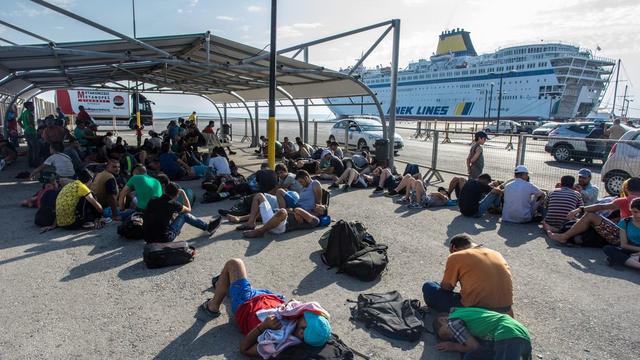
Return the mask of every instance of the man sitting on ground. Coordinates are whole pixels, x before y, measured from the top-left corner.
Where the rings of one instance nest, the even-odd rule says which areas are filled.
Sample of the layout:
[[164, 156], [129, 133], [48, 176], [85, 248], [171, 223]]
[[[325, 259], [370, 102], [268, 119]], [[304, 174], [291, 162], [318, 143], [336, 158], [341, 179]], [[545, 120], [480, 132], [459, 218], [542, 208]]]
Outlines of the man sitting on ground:
[[102, 207], [93, 196], [88, 186], [94, 178], [93, 173], [85, 169], [78, 174], [78, 179], [71, 182], [63, 187], [57, 196], [55, 209], [56, 213], [56, 226], [71, 230], [82, 228], [89, 229], [97, 229], [102, 228], [103, 224], [101, 220], [101, 215], [103, 211]]
[[[207, 223], [197, 218], [191, 214], [191, 205], [189, 199], [184, 190], [180, 189], [176, 183], [171, 182], [165, 186], [164, 193], [162, 196], [151, 199], [144, 214], [144, 221], [143, 225], [144, 239], [147, 243], [164, 242], [171, 242], [180, 234], [181, 230], [185, 223], [212, 234], [220, 226], [221, 218], [219, 217]], [[181, 203], [177, 201], [180, 198]]]
[[7, 166], [13, 163], [17, 159], [18, 155], [16, 149], [12, 143], [6, 139], [0, 134], [0, 170], [3, 170]]
[[500, 183], [491, 179], [490, 175], [486, 174], [481, 174], [477, 179], [467, 180], [459, 193], [458, 199], [458, 203], [461, 214], [468, 217], [480, 217], [491, 208], [495, 209], [500, 207], [502, 190], [500, 188]]
[[343, 173], [345, 168], [343, 162], [329, 150], [325, 150], [322, 154], [320, 163], [319, 178], [325, 180], [331, 180], [336, 181]]
[[568, 213], [568, 219], [577, 219], [583, 211], [584, 214], [569, 230], [560, 234], [547, 229], [547, 233], [550, 238], [560, 243], [565, 243], [575, 236], [583, 233], [591, 227], [606, 241], [610, 244], [615, 245], [619, 244], [619, 240], [620, 228], [612, 221], [598, 214], [599, 211], [612, 210], [619, 210], [621, 220], [631, 216], [630, 205], [631, 201], [640, 196], [640, 177], [629, 178], [627, 184], [626, 197], [619, 198], [607, 203], [583, 206]]
[[304, 190], [303, 186], [296, 179], [295, 174], [289, 172], [284, 164], [278, 163], [280, 164], [276, 164], [275, 170], [278, 176], [278, 183], [275, 189], [282, 189], [286, 191], [293, 191], [299, 194]]
[[283, 154], [285, 158], [295, 158], [298, 153], [296, 147], [296, 145], [290, 141], [288, 137], [284, 137], [283, 140], [282, 144], [283, 148]]
[[344, 157], [344, 153], [337, 142], [334, 141], [329, 143], [329, 149], [333, 154], [335, 156], [342, 160]]
[[135, 208], [139, 211], [145, 211], [150, 200], [155, 197], [160, 197], [163, 193], [162, 186], [158, 180], [148, 175], [145, 167], [141, 165], [137, 165], [133, 171], [133, 176], [129, 179], [127, 183], [120, 193], [119, 198], [119, 206], [122, 211], [124, 211], [127, 197], [131, 192], [135, 192]]
[[581, 196], [577, 191], [573, 190], [575, 183], [575, 177], [568, 175], [561, 178], [560, 188], [553, 191], [548, 195], [546, 202], [546, 215], [543, 224], [543, 228], [549, 230], [556, 232], [560, 230], [567, 221], [569, 221], [567, 217], [570, 212], [584, 205]]
[[298, 148], [297, 158], [310, 158], [312, 153], [314, 151], [312, 146], [308, 144], [304, 143], [300, 137], [296, 137], [295, 141]]
[[539, 209], [543, 203], [546, 195], [536, 186], [531, 183], [527, 167], [523, 165], [518, 165], [514, 171], [514, 180], [505, 185], [503, 194], [504, 198], [504, 203], [502, 211], [502, 220], [515, 223], [524, 223], [531, 222], [537, 215]]
[[440, 351], [452, 351], [465, 353], [464, 359], [479, 359], [530, 360], [532, 351], [530, 337], [527, 328], [508, 315], [480, 308], [457, 308], [449, 314], [442, 314], [436, 317], [433, 322], [433, 328], [439, 340], [445, 340], [436, 344], [435, 348]]
[[118, 221], [121, 219], [118, 211], [118, 193], [119, 191], [116, 176], [119, 176], [120, 172], [120, 162], [116, 159], [109, 159], [105, 170], [97, 174], [95, 179], [91, 185], [91, 189], [100, 205], [104, 208], [110, 207], [111, 209], [112, 219]]
[[74, 164], [69, 156], [64, 153], [64, 145], [60, 142], [57, 142], [50, 144], [50, 151], [51, 155], [38, 167], [31, 173], [30, 177], [35, 180], [47, 166], [55, 168], [55, 173], [59, 176], [60, 180], [63, 185], [73, 181], [75, 174]]
[[191, 176], [193, 175], [191, 167], [183, 161], [178, 158], [177, 155], [170, 150], [171, 146], [168, 142], [162, 144], [161, 150], [161, 154], [158, 158], [160, 165], [161, 171], [165, 173], [173, 181], [180, 180], [186, 176]]
[[583, 168], [578, 171], [578, 184], [575, 185], [575, 190], [581, 193], [584, 205], [587, 206], [595, 204], [598, 200], [599, 189], [595, 186], [591, 184], [592, 173], [589, 169]]
[[219, 316], [222, 302], [228, 295], [231, 306], [231, 315], [244, 336], [240, 344], [240, 351], [247, 356], [267, 358], [274, 357], [287, 347], [303, 343], [319, 348], [328, 341], [331, 335], [331, 326], [329, 322], [329, 314], [317, 302], [301, 303], [294, 300], [287, 302], [283, 296], [266, 289], [251, 288], [244, 262], [240, 259], [233, 259], [226, 262], [220, 274], [214, 278], [214, 297], [201, 304], [201, 310], [210, 318]]
[[[444, 276], [440, 284], [433, 282], [426, 282], [422, 288], [425, 304], [439, 312], [448, 312], [453, 307], [479, 307], [513, 315], [512, 306], [513, 302], [512, 281], [510, 270], [508, 264], [501, 254], [496, 251], [486, 248], [482, 245], [475, 244], [467, 234], [452, 236], [449, 245], [449, 255], [446, 263]], [[461, 289], [460, 294], [453, 291], [457, 284], [460, 283]]]

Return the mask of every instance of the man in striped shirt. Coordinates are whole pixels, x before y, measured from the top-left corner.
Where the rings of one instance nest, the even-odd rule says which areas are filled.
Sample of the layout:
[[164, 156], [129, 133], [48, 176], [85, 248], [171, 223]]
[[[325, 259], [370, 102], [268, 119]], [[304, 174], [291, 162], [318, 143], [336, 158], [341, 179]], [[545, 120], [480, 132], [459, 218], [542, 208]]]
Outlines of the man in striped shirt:
[[546, 208], [547, 210], [543, 225], [545, 229], [555, 232], [559, 231], [565, 223], [569, 220], [567, 216], [569, 212], [583, 206], [583, 202], [582, 197], [579, 192], [573, 190], [575, 179], [573, 176], [568, 175], [561, 178], [560, 187], [549, 194], [546, 201]]

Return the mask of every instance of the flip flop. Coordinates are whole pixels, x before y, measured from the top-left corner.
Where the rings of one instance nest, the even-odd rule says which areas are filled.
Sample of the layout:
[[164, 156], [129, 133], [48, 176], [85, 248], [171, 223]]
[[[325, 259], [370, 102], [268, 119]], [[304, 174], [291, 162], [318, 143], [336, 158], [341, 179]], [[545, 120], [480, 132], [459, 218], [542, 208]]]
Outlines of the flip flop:
[[236, 230], [241, 231], [250, 230], [254, 230], [255, 228], [255, 226], [251, 226], [246, 224], [245, 225], [241, 225], [236, 227]]
[[207, 304], [211, 299], [212, 298], [209, 298], [203, 303], [199, 306], [200, 311], [204, 314], [206, 315], [209, 320], [214, 319], [221, 315], [222, 314], [218, 311], [213, 311], [209, 310]]
[[217, 275], [212, 278], [212, 287], [215, 291], [216, 284], [220, 276], [221, 275]]

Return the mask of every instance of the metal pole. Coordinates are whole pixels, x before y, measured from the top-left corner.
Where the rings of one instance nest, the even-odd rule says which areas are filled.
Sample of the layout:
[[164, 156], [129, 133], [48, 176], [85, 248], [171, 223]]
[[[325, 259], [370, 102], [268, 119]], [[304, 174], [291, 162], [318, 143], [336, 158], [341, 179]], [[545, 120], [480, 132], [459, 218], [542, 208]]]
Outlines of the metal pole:
[[395, 138], [396, 105], [397, 97], [397, 85], [398, 79], [397, 75], [398, 71], [399, 46], [400, 36], [400, 20], [397, 19], [392, 20], [393, 32], [393, 42], [391, 68], [391, 89], [390, 107], [389, 128], [387, 133], [387, 137], [389, 142], [389, 159], [388, 163], [390, 167], [393, 167], [393, 162]]
[[489, 103], [488, 116], [486, 117], [490, 118], [491, 116], [491, 111], [492, 101], [494, 85], [493, 81], [490, 85], [490, 90]]
[[255, 132], [252, 141], [251, 146], [253, 147], [258, 146], [259, 142], [259, 107], [258, 102], [254, 102], [254, 107], [255, 127]]
[[625, 85], [625, 89], [624, 92], [622, 105], [621, 110], [621, 114], [624, 115], [624, 109], [627, 96], [628, 85]]
[[497, 119], [496, 129], [496, 133], [499, 133], [499, 127], [500, 123], [498, 122], [500, 121], [501, 109], [502, 93], [503, 77], [501, 73], [500, 80], [499, 89], [498, 100]]
[[318, 123], [317, 123], [314, 118], [313, 122], [314, 124], [314, 147], [318, 146], [317, 145], [318, 131]]
[[275, 127], [276, 121], [275, 103], [276, 81], [276, 38], [277, 4], [277, 0], [271, 0], [271, 18], [270, 41], [269, 68], [269, 115], [267, 123], [268, 151], [268, 164], [271, 169], [275, 169], [275, 143], [276, 131]]
[[612, 114], [615, 118], [615, 110], [617, 94], [618, 84], [619, 78], [619, 74], [621, 61], [619, 58], [617, 65], [616, 75], [614, 91], [613, 103], [612, 110]]
[[[308, 143], [309, 118], [309, 101], [306, 97], [303, 104], [304, 106], [303, 114], [304, 112], [304, 120], [303, 141], [304, 143]], [[308, 47], [305, 47], [303, 53], [303, 58], [305, 63], [309, 63], [309, 51]]]
[[133, 33], [135, 39], [136, 37], [136, 24], [135, 7], [135, 0], [132, 0], [132, 11], [133, 29]]
[[228, 122], [227, 119], [227, 102], [223, 103], [223, 124], [221, 124], [221, 127]]
[[483, 118], [486, 119], [487, 115], [487, 96], [488, 94], [485, 88], [484, 93], [485, 97], [484, 98], [484, 107]]

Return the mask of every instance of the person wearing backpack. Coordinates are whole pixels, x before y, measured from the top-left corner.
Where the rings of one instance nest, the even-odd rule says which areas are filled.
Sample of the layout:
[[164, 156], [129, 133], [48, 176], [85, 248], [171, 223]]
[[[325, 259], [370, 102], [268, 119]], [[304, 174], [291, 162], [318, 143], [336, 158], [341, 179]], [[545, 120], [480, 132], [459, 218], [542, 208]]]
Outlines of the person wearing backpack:
[[532, 350], [530, 336], [525, 326], [508, 315], [481, 308], [456, 308], [448, 315], [444, 314], [437, 316], [433, 322], [433, 328], [437, 338], [444, 341], [436, 344], [435, 348], [440, 351], [452, 351], [465, 353], [463, 359], [477, 359], [514, 360], [519, 359], [530, 360]]
[[606, 245], [603, 250], [607, 257], [606, 260], [609, 265], [622, 264], [635, 269], [640, 269], [640, 198], [636, 198], [630, 202], [631, 217], [623, 219], [617, 224], [620, 229], [620, 246]]
[[240, 351], [246, 356], [268, 358], [277, 356], [281, 351], [288, 347], [304, 343], [316, 347], [322, 347], [331, 337], [331, 327], [328, 312], [315, 302], [301, 303], [294, 300], [286, 302], [284, 296], [267, 289], [253, 288], [249, 280], [244, 262], [240, 259], [230, 259], [224, 266], [220, 274], [213, 279], [214, 297], [206, 300], [200, 307], [200, 311], [207, 320], [220, 316], [220, 308], [223, 301], [228, 295], [231, 305], [231, 314], [244, 337], [240, 343]]
[[[513, 316], [512, 306], [513, 302], [512, 278], [508, 264], [501, 254], [484, 246], [473, 243], [471, 238], [464, 233], [450, 238], [449, 249], [450, 254], [447, 260], [443, 279], [439, 284], [435, 282], [426, 282], [422, 288], [424, 300], [427, 305], [439, 312], [447, 312], [453, 307], [480, 307], [503, 313], [507, 313]], [[461, 286], [461, 292], [457, 293], [453, 291], [458, 282]]]
[[[144, 214], [143, 230], [145, 242], [150, 243], [167, 242], [171, 242], [180, 234], [181, 230], [185, 223], [207, 232], [212, 235], [219, 226], [221, 222], [220, 216], [208, 223], [208, 224], [192, 215], [190, 202], [184, 190], [180, 189], [176, 183], [171, 182], [165, 186], [163, 195], [150, 200]], [[182, 204], [177, 201], [180, 196]]]

